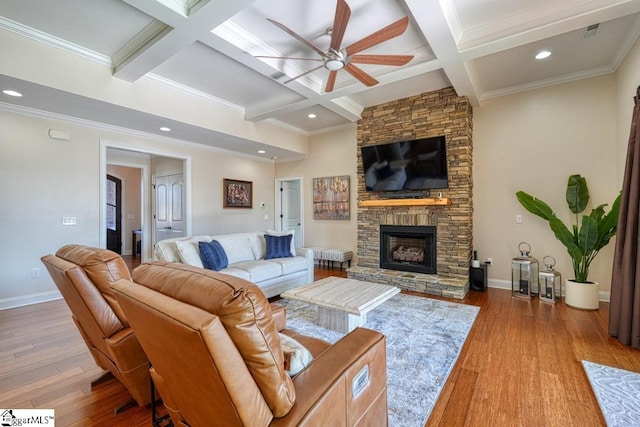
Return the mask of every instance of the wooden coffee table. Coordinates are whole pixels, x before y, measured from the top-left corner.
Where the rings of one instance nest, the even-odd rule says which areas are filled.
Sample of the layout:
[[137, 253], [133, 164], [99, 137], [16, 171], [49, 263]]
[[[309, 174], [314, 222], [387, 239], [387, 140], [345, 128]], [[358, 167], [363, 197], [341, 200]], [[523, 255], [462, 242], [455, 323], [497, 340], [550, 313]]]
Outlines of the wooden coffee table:
[[362, 326], [366, 323], [366, 314], [401, 291], [399, 288], [386, 285], [336, 277], [328, 277], [311, 284], [287, 291], [279, 296], [287, 299], [296, 300], [318, 305], [318, 324], [323, 327], [345, 333], [349, 332], [357, 327]]

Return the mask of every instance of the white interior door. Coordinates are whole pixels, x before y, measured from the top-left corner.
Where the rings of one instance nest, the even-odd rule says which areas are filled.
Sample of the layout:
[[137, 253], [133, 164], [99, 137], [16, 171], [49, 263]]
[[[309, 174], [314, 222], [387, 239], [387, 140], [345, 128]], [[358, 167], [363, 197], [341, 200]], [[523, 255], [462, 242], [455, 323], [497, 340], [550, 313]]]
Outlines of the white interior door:
[[155, 223], [155, 230], [156, 242], [165, 239], [184, 236], [185, 234], [184, 226], [185, 206], [184, 181], [183, 173], [154, 177], [155, 211], [154, 217]]
[[302, 224], [300, 186], [300, 180], [292, 180], [290, 181], [280, 181], [281, 206], [280, 225], [281, 230], [294, 230], [295, 247], [302, 247]]

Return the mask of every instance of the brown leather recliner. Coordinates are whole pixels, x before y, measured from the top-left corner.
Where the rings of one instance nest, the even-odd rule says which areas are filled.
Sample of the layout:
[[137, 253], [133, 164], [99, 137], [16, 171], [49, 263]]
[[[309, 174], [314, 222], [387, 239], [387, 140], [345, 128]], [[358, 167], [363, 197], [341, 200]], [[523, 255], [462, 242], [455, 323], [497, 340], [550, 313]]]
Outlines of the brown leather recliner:
[[133, 271], [133, 280], [121, 279], [112, 286], [115, 295], [153, 365], [154, 375], [161, 377], [160, 393], [167, 389], [179, 410], [180, 419], [174, 418], [174, 424], [197, 426], [387, 426], [386, 343], [384, 335], [364, 328], [358, 328], [333, 345], [284, 329], [280, 332], [293, 337], [315, 354], [312, 362], [292, 378], [285, 372], [283, 351], [278, 329], [284, 326], [280, 311], [277, 316], [272, 315], [272, 307], [256, 285], [239, 278], [181, 264], [155, 262], [142, 265]]
[[[112, 374], [125, 386], [137, 404], [143, 407], [151, 402], [150, 385], [149, 362], [112, 291], [110, 285], [118, 279], [131, 279], [129, 271], [123, 259], [117, 254], [109, 250], [79, 245], [68, 245], [59, 249], [55, 255], [47, 255], [41, 258], [72, 313], [72, 318], [98, 366]], [[128, 406], [127, 403], [120, 408], [116, 408], [116, 412]]]

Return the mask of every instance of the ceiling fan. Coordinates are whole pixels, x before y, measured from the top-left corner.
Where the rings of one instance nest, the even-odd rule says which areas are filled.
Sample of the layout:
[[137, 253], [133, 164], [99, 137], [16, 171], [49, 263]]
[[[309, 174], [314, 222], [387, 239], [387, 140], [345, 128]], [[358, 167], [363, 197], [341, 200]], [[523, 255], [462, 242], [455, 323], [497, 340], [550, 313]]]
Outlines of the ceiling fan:
[[319, 61], [323, 64], [283, 82], [288, 83], [321, 68], [325, 68], [330, 72], [325, 88], [325, 92], [333, 91], [338, 71], [343, 69], [367, 86], [377, 85], [378, 81], [370, 75], [354, 64], [370, 64], [400, 66], [404, 65], [413, 59], [414, 55], [362, 55], [357, 53], [396, 37], [404, 33], [409, 23], [409, 18], [406, 16], [387, 26], [342, 49], [341, 44], [352, 12], [345, 0], [337, 0], [337, 3], [333, 25], [327, 30], [327, 34], [331, 36], [330, 46], [325, 52], [284, 25], [274, 20], [268, 18], [266, 19], [320, 55], [320, 58], [255, 56], [259, 58], [268, 58]]

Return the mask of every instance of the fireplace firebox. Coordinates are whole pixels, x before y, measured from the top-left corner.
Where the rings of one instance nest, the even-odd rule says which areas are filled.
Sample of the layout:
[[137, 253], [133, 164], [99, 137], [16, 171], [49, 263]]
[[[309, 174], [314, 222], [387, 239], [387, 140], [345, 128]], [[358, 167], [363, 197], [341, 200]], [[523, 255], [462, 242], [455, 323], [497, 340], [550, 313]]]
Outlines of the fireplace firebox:
[[429, 274], [436, 274], [436, 226], [410, 226], [380, 225], [380, 268]]

